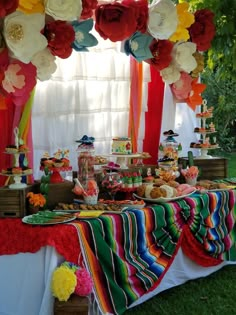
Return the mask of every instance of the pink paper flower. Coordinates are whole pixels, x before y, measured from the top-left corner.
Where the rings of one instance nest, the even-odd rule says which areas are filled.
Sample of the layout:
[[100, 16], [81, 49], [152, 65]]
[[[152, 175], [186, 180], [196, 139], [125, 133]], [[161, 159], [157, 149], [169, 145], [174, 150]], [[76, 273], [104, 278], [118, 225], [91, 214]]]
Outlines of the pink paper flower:
[[26, 64], [18, 60], [13, 60], [7, 67], [4, 72], [4, 76], [2, 82], [2, 89], [6, 95], [10, 96], [12, 100], [16, 106], [21, 106], [25, 104], [29, 97], [31, 92], [36, 84], [36, 67], [32, 63]]
[[91, 277], [87, 270], [83, 268], [76, 270], [75, 274], [77, 278], [77, 282], [74, 293], [80, 296], [86, 296], [92, 292], [93, 284], [92, 278]]
[[191, 84], [193, 79], [192, 78], [190, 75], [185, 72], [181, 72], [181, 74], [180, 79], [171, 85], [171, 88], [172, 92], [174, 95], [178, 100], [182, 100], [186, 99], [189, 95], [190, 91], [191, 93], [192, 86]]

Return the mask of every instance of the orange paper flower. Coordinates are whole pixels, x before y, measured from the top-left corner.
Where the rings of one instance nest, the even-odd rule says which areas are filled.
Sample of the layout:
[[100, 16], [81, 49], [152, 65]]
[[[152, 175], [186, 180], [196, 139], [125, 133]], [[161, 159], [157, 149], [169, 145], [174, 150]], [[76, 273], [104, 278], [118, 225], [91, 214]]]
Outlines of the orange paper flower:
[[206, 88], [206, 84], [198, 83], [198, 78], [197, 78], [192, 81], [192, 89], [189, 96], [186, 100], [186, 102], [190, 107], [193, 111], [195, 111], [197, 106], [201, 105], [203, 100], [201, 94], [205, 89]]
[[40, 193], [36, 194], [32, 192], [29, 192], [27, 195], [27, 197], [29, 201], [29, 202], [32, 206], [37, 207], [37, 206], [42, 207], [46, 204], [46, 200], [44, 196]]

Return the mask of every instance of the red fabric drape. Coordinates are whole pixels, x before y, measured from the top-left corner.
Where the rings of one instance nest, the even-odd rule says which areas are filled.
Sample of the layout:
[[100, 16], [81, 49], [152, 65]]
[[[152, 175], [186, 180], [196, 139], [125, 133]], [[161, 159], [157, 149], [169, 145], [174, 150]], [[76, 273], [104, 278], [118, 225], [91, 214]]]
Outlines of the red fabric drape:
[[[4, 110], [0, 110], [0, 130], [1, 134], [0, 141], [0, 172], [8, 167], [10, 167], [11, 160], [11, 156], [3, 153], [5, 151], [5, 147], [9, 144], [11, 143], [12, 137], [12, 129], [14, 117], [15, 110], [15, 106], [11, 100], [10, 99], [6, 99], [6, 109]], [[3, 176], [0, 175], [0, 186], [4, 185], [7, 179], [7, 177]]]
[[145, 115], [145, 135], [143, 143], [143, 152], [149, 152], [152, 157], [149, 159], [144, 160], [144, 164], [157, 164], [157, 159], [161, 128], [162, 116], [163, 105], [164, 91], [164, 84], [160, 75], [158, 71], [150, 65], [151, 81], [148, 85], [148, 110]]

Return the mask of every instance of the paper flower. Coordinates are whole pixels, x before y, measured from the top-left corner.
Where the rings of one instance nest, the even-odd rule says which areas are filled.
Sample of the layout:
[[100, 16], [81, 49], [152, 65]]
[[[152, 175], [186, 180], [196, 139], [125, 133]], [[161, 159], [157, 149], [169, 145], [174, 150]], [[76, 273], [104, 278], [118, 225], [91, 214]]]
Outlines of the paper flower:
[[194, 179], [197, 178], [198, 174], [199, 174], [199, 170], [197, 166], [191, 166], [191, 167], [184, 169], [181, 170], [181, 174], [186, 178]]
[[6, 0], [1, 0], [0, 11], [0, 18], [2, 18], [12, 13], [17, 9], [18, 5], [18, 0], [10, 0], [12, 1]]
[[62, 265], [62, 266], [58, 267], [53, 273], [52, 277], [51, 288], [54, 297], [55, 296], [60, 301], [67, 301], [72, 293], [74, 292], [76, 286], [77, 280], [74, 271], [67, 267]]
[[42, 2], [42, 0], [19, 0], [19, 5], [17, 9], [18, 10], [23, 12], [27, 14], [38, 13], [44, 13], [44, 6]]
[[[97, 7], [95, 11], [95, 16], [96, 20], [95, 24], [95, 28], [102, 38], [107, 39], [109, 38], [113, 42], [125, 40], [125, 39], [130, 37], [130, 36], [141, 28], [143, 29], [143, 24], [144, 26], [146, 22], [148, 17], [140, 11], [143, 10], [143, 6], [139, 5], [140, 1], [133, 2], [132, 0], [125, 0], [121, 2], [113, 2], [106, 4], [102, 4]], [[147, 2], [145, 2], [146, 6], [147, 8]]]
[[59, 21], [54, 21], [47, 23], [44, 29], [44, 34], [48, 41], [48, 47], [53, 56], [57, 56], [64, 59], [69, 57], [71, 55], [72, 51], [72, 43], [74, 42], [75, 38], [75, 33], [72, 25], [64, 21], [61, 21], [57, 20]]
[[178, 3], [176, 6], [178, 18], [178, 25], [176, 30], [174, 34], [173, 33], [169, 39], [170, 40], [174, 42], [184, 40], [182, 41], [187, 41], [190, 37], [189, 33], [187, 29], [188, 28], [194, 23], [195, 19], [193, 14], [189, 12], [188, 13], [189, 5], [187, 2], [182, 2], [184, 3]]
[[166, 40], [158, 40], [158, 41], [154, 39], [152, 42], [151, 46], [150, 44], [150, 49], [152, 53], [152, 58], [144, 61], [154, 66], [158, 71], [160, 71], [169, 66], [172, 60], [172, 55], [171, 55], [173, 47], [173, 45], [170, 41]]
[[215, 35], [215, 26], [213, 21], [214, 17], [214, 13], [211, 11], [206, 9], [203, 9], [196, 11], [194, 15], [195, 17], [195, 22], [193, 23], [189, 29], [189, 32], [191, 37], [191, 41], [197, 44], [197, 50], [202, 51], [209, 49], [211, 45], [211, 41], [212, 41]]
[[42, 207], [46, 204], [46, 200], [44, 196], [40, 193], [36, 194], [32, 192], [29, 192], [27, 195], [28, 200], [31, 205], [35, 207], [40, 206], [38, 207]]
[[148, 31], [154, 38], [159, 39], [168, 39], [176, 30], [178, 22], [177, 12], [176, 8], [174, 4], [171, 0], [154, 0], [149, 6], [149, 12]]
[[73, 48], [77, 51], [87, 51], [89, 50], [85, 47], [89, 47], [96, 46], [98, 43], [97, 39], [91, 34], [89, 34], [89, 31], [91, 31], [93, 27], [93, 19], [89, 19], [81, 22], [75, 21], [72, 22], [72, 24], [75, 34], [75, 40], [72, 45]]
[[189, 73], [196, 68], [197, 64], [196, 60], [193, 55], [196, 51], [196, 44], [189, 42], [177, 42], [174, 46], [173, 50], [172, 51], [173, 61], [176, 67], [177, 68], [182, 71]]
[[204, 55], [197, 51], [193, 54], [193, 56], [195, 59], [197, 63], [197, 67], [196, 68], [192, 70], [191, 75], [194, 79], [195, 78], [199, 77], [199, 74], [203, 71], [204, 67]]
[[178, 100], [182, 100], [186, 99], [191, 91], [192, 87], [191, 83], [192, 81], [192, 77], [188, 74], [185, 72], [181, 72], [181, 74], [180, 79], [171, 85], [171, 89], [173, 94]]
[[171, 63], [168, 67], [160, 71], [160, 74], [164, 82], [168, 84], [171, 84], [175, 82], [180, 79], [180, 75], [181, 75], [179, 70], [175, 67], [175, 65]]
[[51, 76], [56, 70], [57, 68], [55, 55], [54, 57], [50, 52], [48, 48], [45, 48], [45, 49], [41, 51], [34, 55], [31, 62], [36, 67], [37, 71], [37, 78], [42, 81], [49, 80]]
[[87, 19], [93, 16], [93, 10], [95, 10], [97, 6], [98, 2], [97, 0], [82, 0], [82, 12], [80, 18], [83, 20]]
[[14, 102], [16, 106], [20, 106], [24, 104], [28, 99], [32, 90], [36, 84], [36, 70], [35, 66], [31, 63], [25, 64], [18, 60], [14, 59], [10, 60], [8, 57], [8, 53], [6, 49], [0, 54], [0, 66], [2, 73], [0, 80], [1, 85], [0, 85], [2, 92], [5, 96], [10, 97]]
[[81, 0], [60, 0], [62, 1], [54, 0], [44, 0], [45, 10], [45, 12], [56, 20], [67, 21], [72, 21], [80, 17], [82, 10], [82, 4]]
[[21, 12], [17, 11], [5, 17], [4, 22], [3, 34], [8, 48], [11, 53], [12, 57], [13, 57], [25, 63], [29, 63], [31, 60], [34, 54], [46, 48], [47, 44], [47, 39], [41, 34], [41, 30], [43, 29], [45, 22], [44, 20], [45, 16], [41, 14], [33, 14], [27, 15]]
[[77, 280], [77, 282], [74, 293], [80, 296], [85, 296], [89, 295], [92, 291], [93, 286], [93, 282], [90, 275], [86, 269], [82, 268], [76, 270], [75, 273]]
[[187, 99], [186, 98], [186, 102], [190, 107], [191, 108], [195, 111], [197, 106], [202, 104], [203, 99], [202, 98], [201, 93], [205, 90], [206, 86], [205, 84], [199, 83], [198, 82], [198, 78], [197, 78], [192, 81], [192, 86], [191, 91]]
[[143, 34], [139, 32], [135, 32], [129, 39], [125, 41], [124, 45], [124, 49], [127, 55], [131, 54], [138, 62], [140, 62], [149, 58], [153, 58], [152, 52], [151, 52], [149, 47], [152, 41], [153, 41], [153, 37], [148, 34]]

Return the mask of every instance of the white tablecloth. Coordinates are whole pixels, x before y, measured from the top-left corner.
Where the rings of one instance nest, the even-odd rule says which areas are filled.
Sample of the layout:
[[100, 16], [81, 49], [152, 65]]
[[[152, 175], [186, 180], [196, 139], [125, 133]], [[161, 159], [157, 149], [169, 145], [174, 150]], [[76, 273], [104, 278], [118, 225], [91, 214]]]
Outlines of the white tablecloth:
[[[63, 261], [63, 257], [58, 254], [53, 247], [48, 246], [41, 248], [41, 250], [34, 254], [29, 253], [13, 255], [6, 255], [0, 256], [0, 315], [53, 315], [53, 306], [54, 300], [51, 294], [50, 288], [51, 276], [55, 268]], [[131, 305], [131, 307], [142, 303], [157, 294], [165, 290], [184, 283], [189, 280], [204, 277], [218, 270], [224, 266], [231, 263], [224, 262], [216, 267], [210, 267], [208, 268], [197, 265], [186, 257], [180, 249], [173, 262], [159, 286], [153, 291], [147, 294]]]

